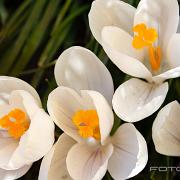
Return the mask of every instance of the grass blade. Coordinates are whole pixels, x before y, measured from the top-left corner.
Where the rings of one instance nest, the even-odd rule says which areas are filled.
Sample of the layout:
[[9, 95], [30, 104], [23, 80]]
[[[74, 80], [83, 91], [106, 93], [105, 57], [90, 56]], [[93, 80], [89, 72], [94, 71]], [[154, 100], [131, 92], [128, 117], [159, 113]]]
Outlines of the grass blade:
[[37, 0], [36, 3], [35, 3], [30, 16], [29, 17], [27, 21], [18, 38], [12, 48], [11, 53], [7, 52], [4, 56], [3, 59], [0, 64], [1, 67], [5, 67], [2, 69], [0, 69], [0, 73], [3, 74], [7, 74], [8, 71], [9, 73], [11, 66], [12, 68], [13, 64], [16, 60], [22, 49], [30, 34], [35, 25], [37, 25], [37, 24], [42, 13], [47, 0]]
[[[55, 0], [51, 0], [48, 5], [46, 9], [45, 13], [41, 21], [31, 35], [28, 40], [22, 52], [22, 55], [21, 55], [12, 71], [12, 75], [15, 76], [16, 76], [24, 69], [31, 59], [34, 53], [35, 53], [39, 46], [45, 38], [46, 34], [46, 30], [50, 24], [52, 20], [56, 14], [58, 7], [59, 1]], [[52, 13], [49, 13], [50, 12]]]
[[[47, 63], [49, 63], [53, 58], [58, 49], [63, 42], [63, 38], [64, 40], [67, 35], [68, 35], [70, 26], [72, 21], [77, 17], [83, 13], [83, 12], [87, 10], [89, 6], [85, 5], [86, 6], [83, 6], [77, 10], [72, 12], [63, 22], [59, 24], [54, 32], [52, 37], [45, 50], [42, 55], [38, 64], [39, 66], [40, 67]], [[39, 82], [41, 79], [43, 75], [43, 71], [42, 73], [36, 73], [32, 81], [33, 86], [36, 87], [37, 87]]]

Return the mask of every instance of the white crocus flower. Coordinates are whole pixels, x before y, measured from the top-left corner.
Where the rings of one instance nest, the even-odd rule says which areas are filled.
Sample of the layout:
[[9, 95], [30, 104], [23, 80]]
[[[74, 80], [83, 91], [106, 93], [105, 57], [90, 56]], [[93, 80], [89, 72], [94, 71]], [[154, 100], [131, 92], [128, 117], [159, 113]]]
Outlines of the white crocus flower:
[[141, 78], [146, 80], [146, 82], [142, 80], [134, 78], [121, 85], [116, 91], [113, 100], [113, 106], [115, 111], [119, 117], [128, 122], [135, 122], [141, 120], [155, 112], [162, 104], [168, 91], [168, 83], [163, 81], [167, 79], [178, 77], [180, 76], [180, 53], [179, 49], [180, 43], [180, 35], [177, 31], [179, 20], [179, 8], [177, 0], [141, 0], [137, 8], [137, 9], [122, 1], [118, 0], [95, 0], [92, 5], [89, 15], [89, 22], [92, 33], [97, 40], [103, 47], [109, 57], [117, 67], [125, 73], [135, 77]]
[[169, 156], [180, 156], [180, 133], [179, 124], [180, 108], [180, 104], [176, 101], [174, 101], [170, 103], [163, 108], [161, 110], [158, 114], [156, 119], [155, 120], [153, 125], [152, 132], [153, 139], [155, 146], [156, 150], [161, 154], [163, 154]]
[[65, 85], [70, 87], [60, 86], [52, 92], [50, 94], [48, 100], [48, 110], [56, 125], [61, 128], [64, 132], [48, 155], [43, 159], [38, 180], [61, 180], [65, 179], [88, 180], [98, 180], [102, 179], [106, 172], [108, 170], [114, 179], [127, 179], [139, 173], [146, 165], [148, 156], [147, 153], [147, 148], [145, 140], [132, 124], [122, 124], [111, 138], [110, 133], [113, 125], [114, 119], [113, 113], [110, 105], [108, 101], [110, 102], [113, 94], [113, 83], [110, 73], [97, 57], [93, 53], [86, 49], [81, 47], [72, 47], [61, 54], [55, 68], [55, 76], [59, 85]]
[[42, 108], [39, 96], [32, 86], [21, 80], [16, 78], [4, 76], [0, 76], [0, 180], [13, 180], [18, 178], [24, 175], [31, 167], [32, 163], [40, 159], [49, 152], [54, 142], [54, 123]]

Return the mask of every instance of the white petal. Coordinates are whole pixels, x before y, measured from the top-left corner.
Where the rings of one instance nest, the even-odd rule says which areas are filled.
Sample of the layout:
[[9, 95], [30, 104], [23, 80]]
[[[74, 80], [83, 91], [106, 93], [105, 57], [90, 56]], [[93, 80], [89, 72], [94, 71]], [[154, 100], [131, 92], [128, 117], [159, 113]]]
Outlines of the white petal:
[[[0, 118], [4, 117], [6, 115], [12, 110], [10, 105], [6, 104], [0, 104]], [[2, 128], [0, 125], [0, 138], [3, 137], [3, 133], [4, 134], [8, 135], [7, 130], [8, 129]]]
[[12, 91], [17, 90], [23, 90], [27, 91], [36, 99], [39, 104], [41, 104], [41, 102], [39, 96], [34, 88], [30, 85], [24, 81], [20, 79], [12, 77], [4, 76], [0, 76], [0, 104], [4, 102], [5, 103], [7, 103], [8, 102], [9, 94], [11, 94]]
[[180, 52], [178, 47], [180, 46], [180, 34], [174, 34], [171, 38], [169, 42], [167, 52], [168, 62], [171, 68], [175, 68], [179, 66], [180, 68], [180, 60], [179, 62], [180, 56]]
[[6, 129], [0, 128], [0, 138], [7, 138], [11, 137]]
[[[17, 109], [17, 108], [23, 110], [29, 118], [30, 122], [36, 112], [41, 106], [34, 97], [28, 91], [20, 90], [14, 90], [14, 92], [13, 90], [9, 96], [9, 105], [3, 104], [5, 105], [0, 105], [0, 117], [2, 117], [7, 114], [12, 110]], [[0, 131], [2, 129], [4, 129], [0, 127]], [[8, 135], [9, 134], [5, 135], [8, 136]], [[1, 134], [2, 130], [0, 133]], [[2, 133], [5, 134], [7, 133]]]
[[[12, 107], [10, 105], [6, 104], [0, 104], [0, 118], [1, 118], [8, 114], [12, 109]], [[6, 128], [2, 128], [0, 125], [0, 138], [3, 137], [10, 137], [10, 134], [9, 136], [8, 132]]]
[[69, 87], [78, 91], [83, 90], [93, 90], [97, 91], [101, 93], [107, 98], [109, 102], [111, 102], [114, 91], [113, 83], [112, 78], [109, 72], [105, 66], [97, 57], [95, 57], [97, 56], [87, 49], [82, 47], [75, 46], [68, 49], [63, 52], [60, 56], [55, 66], [55, 75], [56, 81], [59, 86], [61, 85], [64, 86]]
[[9, 167], [9, 162], [14, 152], [18, 146], [18, 141], [17, 141], [12, 138], [0, 138], [0, 148], [1, 146], [0, 153], [0, 170], [1, 168], [4, 169], [11, 170], [16, 169], [16, 167], [10, 166]]
[[98, 147], [87, 146], [80, 144], [75, 144], [70, 150], [67, 156], [66, 162], [67, 164], [67, 168], [70, 175], [73, 179], [84, 180], [101, 180], [104, 175], [105, 175], [107, 168], [108, 160], [112, 154], [113, 150], [113, 146], [110, 144], [106, 146]]
[[13, 180], [17, 179], [21, 177], [25, 174], [26, 174], [29, 169], [30, 169], [31, 165], [27, 165], [29, 166], [23, 166], [22, 168], [15, 170], [8, 170], [0, 169], [0, 179], [3, 180]]
[[106, 140], [109, 136], [113, 126], [114, 121], [114, 117], [113, 112], [111, 108], [106, 100], [100, 93], [93, 91], [83, 91], [83, 92], [88, 94], [92, 99], [95, 107], [97, 111], [99, 119], [100, 132], [101, 136], [101, 140], [102, 144], [104, 144]]
[[176, 0], [141, 0], [141, 1], [138, 6], [136, 11], [134, 23], [136, 25], [141, 23], [145, 23], [148, 27], [153, 28], [154, 28], [158, 31], [159, 43], [160, 47], [165, 51], [168, 44], [169, 40], [173, 34], [177, 32], [177, 29], [179, 21], [179, 10], [178, 1]]
[[163, 108], [161, 110], [158, 114], [155, 120], [153, 125], [152, 132], [153, 140], [155, 145], [156, 151], [162, 154], [169, 156], [180, 156], [180, 130], [178, 125], [179, 125], [180, 105], [177, 101], [174, 101], [170, 103]]
[[180, 66], [175, 68], [174, 68], [163, 73], [159, 75], [153, 77], [153, 82], [157, 83], [158, 84], [162, 83], [166, 80], [172, 78], [176, 78], [180, 76]]
[[2, 104], [1, 106], [0, 104], [0, 118], [1, 118], [6, 115], [10, 112], [11, 108], [10, 106], [6, 104]]
[[50, 114], [50, 115], [54, 121], [63, 131], [74, 139], [79, 142], [82, 142], [86, 140], [84, 139], [80, 136], [77, 128], [72, 121], [72, 119], [75, 113], [80, 110], [97, 110], [100, 122], [101, 139], [103, 144], [109, 135], [113, 125], [113, 113], [108, 103], [104, 97], [98, 92], [94, 91], [83, 90], [81, 91], [81, 95], [77, 94], [77, 92], [72, 89], [64, 87], [58, 87], [49, 95], [47, 107]]
[[111, 47], [115, 49], [113, 50], [119, 51], [121, 53], [126, 54], [126, 55], [139, 60], [143, 60], [144, 56], [144, 52], [139, 50], [136, 50], [132, 45], [133, 37], [126, 32], [124, 30], [117, 27], [111, 26], [105, 26], [102, 31], [102, 35], [103, 41], [109, 45]]
[[114, 146], [114, 152], [111, 157], [109, 161], [108, 168], [108, 170], [113, 178], [116, 179], [126, 179], [132, 177], [136, 175], [143, 170], [146, 164], [148, 159], [148, 155], [146, 142], [142, 135], [138, 132], [134, 126], [134, 125], [126, 123], [119, 127], [119, 128], [116, 132], [112, 138], [112, 142]]
[[54, 142], [54, 126], [53, 122], [48, 115], [43, 109], [38, 109], [31, 120], [31, 123], [29, 128], [26, 132], [21, 138], [19, 144], [19, 145], [15, 151], [11, 159], [10, 164], [12, 164], [18, 168], [24, 166], [22, 165], [30, 164], [40, 159], [46, 154], [48, 153], [52, 146]]
[[180, 60], [179, 62], [180, 56], [179, 48], [180, 44], [180, 34], [174, 34], [171, 38], [169, 42], [166, 54], [167, 58], [166, 62], [169, 70], [168, 70], [157, 76], [153, 77], [153, 80], [156, 82], [162, 82], [166, 80], [166, 79], [175, 78], [180, 76]]
[[104, 26], [116, 26], [123, 29], [128, 32], [132, 34], [133, 20], [134, 20], [135, 8], [128, 4], [118, 0], [95, 0], [92, 4], [92, 6], [89, 15], [89, 23], [92, 33], [98, 42], [101, 43], [101, 32]]
[[150, 72], [141, 61], [142, 61], [144, 57], [144, 53], [143, 51], [134, 49], [132, 45], [132, 36], [131, 36], [127, 33], [121, 29], [116, 27], [109, 27], [111, 26], [103, 28], [102, 35], [102, 45], [105, 51], [109, 57], [117, 67], [125, 73], [126, 73], [132, 76], [149, 79], [150, 81], [152, 76]]
[[113, 107], [117, 115], [125, 121], [130, 122], [134, 122], [139, 121], [149, 116], [159, 109], [159, 108], [162, 104], [164, 101], [168, 91], [168, 84], [167, 82], [159, 85], [148, 83], [138, 79], [131, 79], [119, 86], [119, 87], [116, 91], [113, 98]]
[[[38, 180], [49, 180], [49, 171], [51, 164], [52, 159], [54, 155], [55, 145], [54, 145], [50, 151], [43, 157], [40, 168], [39, 173]], [[60, 170], [59, 168], [58, 172]]]
[[76, 141], [80, 142], [83, 140], [82, 139], [79, 134], [77, 129], [73, 123], [72, 120], [72, 118], [77, 111], [85, 109], [89, 109], [87, 107], [80, 96], [80, 95], [76, 94], [78, 93], [72, 89], [64, 87], [58, 87], [49, 94], [47, 105], [48, 111], [53, 120], [56, 124], [59, 127], [67, 134], [76, 140]]
[[10, 94], [9, 101], [10, 106], [14, 108], [19, 108], [26, 112], [28, 115], [31, 121], [31, 117], [32, 119], [35, 113], [36, 113], [37, 109], [41, 108], [41, 107], [37, 102], [35, 98], [29, 93], [27, 91], [21, 90], [18, 90], [14, 91]]
[[59, 138], [57, 142], [52, 149], [43, 159], [41, 165], [39, 177], [38, 179], [41, 180], [58, 180], [62, 179], [71, 180], [71, 178], [67, 170], [66, 164], [66, 160], [67, 154], [69, 150], [76, 142], [71, 138], [65, 134], [62, 134]]

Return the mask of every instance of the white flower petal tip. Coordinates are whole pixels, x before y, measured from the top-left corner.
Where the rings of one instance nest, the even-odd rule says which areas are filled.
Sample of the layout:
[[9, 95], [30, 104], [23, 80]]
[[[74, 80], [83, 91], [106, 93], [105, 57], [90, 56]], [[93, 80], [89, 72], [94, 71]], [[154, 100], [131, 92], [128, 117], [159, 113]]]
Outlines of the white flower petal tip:
[[134, 49], [132, 45], [132, 42], [133, 38], [128, 33], [121, 29], [117, 27], [114, 27], [110, 26], [108, 27], [104, 27], [102, 31], [102, 45], [105, 51], [114, 64], [125, 73], [129, 74], [129, 75], [141, 78], [144, 78], [151, 82], [152, 78], [152, 74], [151, 73], [145, 66], [141, 61], [143, 61], [144, 55], [144, 51]]
[[72, 119], [75, 114], [76, 113], [81, 110], [96, 110], [98, 115], [101, 138], [102, 143], [104, 142], [109, 135], [112, 128], [114, 119], [112, 110], [105, 98], [99, 92], [93, 91], [89, 91], [87, 90], [81, 91], [81, 94], [78, 94], [75, 90], [65, 87], [60, 87], [56, 88], [53, 92], [50, 93], [47, 106], [50, 115], [56, 124], [67, 134], [74, 139], [79, 142], [84, 142], [85, 139], [80, 136], [78, 129], [73, 122]]
[[132, 29], [134, 16], [135, 12], [135, 8], [128, 4], [118, 0], [95, 0], [92, 4], [91, 11], [90, 9], [89, 16], [89, 25], [92, 33], [98, 42], [101, 44], [101, 32], [104, 26], [117, 26], [132, 34]]
[[70, 175], [73, 179], [84, 180], [84, 179], [89, 180], [101, 180], [105, 174], [107, 170], [108, 161], [113, 152], [113, 146], [110, 144], [105, 146], [97, 147], [89, 147], [79, 144], [75, 144], [70, 150], [67, 156], [66, 162], [67, 164], [67, 168]]
[[85, 90], [93, 90], [97, 91], [101, 93], [106, 97], [109, 102], [110, 103], [111, 103], [113, 94], [114, 92], [114, 88], [112, 78], [108, 70], [102, 62], [89, 50], [85, 48], [77, 46], [74, 46], [64, 51], [60, 56], [55, 66], [55, 78], [58, 85], [69, 87], [76, 90], [76, 91]]
[[120, 85], [120, 86], [116, 91], [113, 98], [113, 106], [114, 110], [119, 117], [123, 120], [127, 122], [136, 122], [141, 120], [149, 116], [159, 109], [159, 108], [162, 104], [164, 101], [168, 91], [168, 83], [166, 82], [162, 84], [159, 85], [148, 83], [138, 79], [131, 79]]
[[146, 165], [148, 160], [148, 158], [147, 145], [145, 140], [141, 134], [137, 131], [134, 125], [127, 123], [126, 123], [119, 127], [119, 128], [112, 138], [112, 143], [114, 147], [114, 151], [109, 161], [108, 168], [108, 170], [113, 178], [116, 179], [127, 179], [132, 177], [136, 175], [142, 171]]
[[180, 77], [180, 66], [175, 68], [174, 68], [163, 73], [159, 75], [153, 77], [153, 82], [157, 83], [155, 84], [160, 84], [164, 82], [164, 81], [168, 79]]
[[97, 111], [99, 119], [100, 132], [101, 136], [101, 143], [104, 144], [108, 138], [112, 129], [114, 122], [114, 117], [113, 112], [111, 108], [108, 104], [105, 98], [100, 94], [96, 92], [92, 91], [84, 91], [82, 92], [90, 96]]
[[19, 178], [26, 174], [31, 167], [31, 165], [27, 165], [19, 169], [15, 170], [8, 170], [0, 169], [0, 179], [3, 180], [14, 180]]
[[156, 151], [160, 153], [161, 154], [169, 156], [180, 156], [180, 130], [178, 125], [179, 125], [180, 108], [180, 104], [176, 101], [174, 101], [170, 103], [163, 108], [161, 110], [158, 114], [154, 122], [152, 129], [152, 135], [155, 146]]
[[[145, 0], [141, 0], [137, 8], [134, 19], [134, 24], [136, 25], [142, 23], [146, 24], [149, 27], [155, 28], [158, 32], [159, 46], [160, 44], [161, 48], [165, 50], [172, 35], [176, 33], [177, 31], [179, 20], [179, 8], [178, 1], [176, 0], [150, 0], [152, 1]], [[164, 19], [166, 19], [166, 23], [164, 23]]]
[[4, 98], [7, 102], [8, 101], [9, 95], [10, 95], [12, 91], [19, 90], [23, 90], [28, 92], [36, 99], [38, 104], [41, 105], [40, 97], [39, 96], [35, 89], [30, 85], [24, 81], [20, 79], [14, 77], [4, 76], [0, 76], [0, 96], [1, 98], [0, 103]]
[[66, 160], [67, 154], [70, 149], [76, 142], [71, 138], [65, 134], [62, 134], [59, 138], [58, 140], [49, 153], [43, 158], [40, 169], [38, 180], [62, 180], [60, 179], [72, 180], [67, 170], [66, 164]]

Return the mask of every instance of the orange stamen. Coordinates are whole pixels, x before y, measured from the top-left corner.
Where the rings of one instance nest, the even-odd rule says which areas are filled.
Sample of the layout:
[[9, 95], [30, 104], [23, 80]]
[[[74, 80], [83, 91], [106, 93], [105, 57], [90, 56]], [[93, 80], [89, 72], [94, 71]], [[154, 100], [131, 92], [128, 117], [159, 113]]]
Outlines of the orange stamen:
[[142, 49], [143, 48], [148, 47], [149, 51], [150, 64], [153, 71], [158, 71], [160, 67], [161, 63], [162, 54], [161, 53], [161, 48], [159, 47], [154, 47], [153, 45], [156, 41], [158, 37], [158, 33], [157, 32], [154, 28], [150, 28], [148, 29], [145, 24], [139, 24], [135, 26], [134, 25], [133, 30], [136, 34], [134, 37], [132, 44], [134, 48], [138, 49]]
[[153, 47], [149, 47], [149, 54], [151, 67], [153, 70], [154, 71], [158, 71], [161, 64], [161, 48], [159, 47], [155, 48]]
[[101, 139], [100, 138], [99, 120], [96, 110], [81, 110], [76, 112], [72, 119], [73, 123], [75, 124], [79, 131], [80, 136], [84, 138], [87, 138], [92, 137], [96, 139], [97, 140]]
[[9, 113], [3, 117], [1, 118], [0, 119], [0, 126], [3, 128], [7, 129], [10, 136], [14, 137], [16, 139], [20, 138], [26, 131], [29, 127], [29, 123], [28, 119], [26, 115], [22, 110], [18, 109], [15, 109], [13, 110]]

